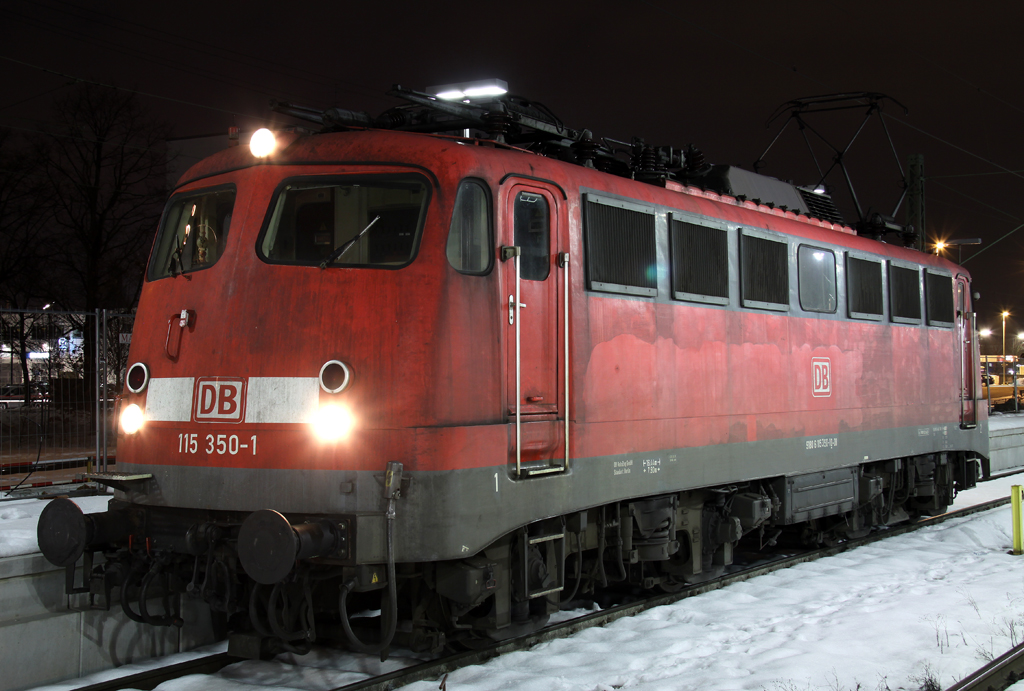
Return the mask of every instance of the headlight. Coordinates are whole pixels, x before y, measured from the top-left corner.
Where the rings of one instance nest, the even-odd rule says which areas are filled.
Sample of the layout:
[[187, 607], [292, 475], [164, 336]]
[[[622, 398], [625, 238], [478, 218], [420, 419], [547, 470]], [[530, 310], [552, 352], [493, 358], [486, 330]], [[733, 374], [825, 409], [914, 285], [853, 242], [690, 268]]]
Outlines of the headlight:
[[127, 434], [134, 434], [143, 426], [144, 420], [144, 415], [142, 410], [137, 404], [130, 404], [122, 411], [120, 420], [123, 431]]
[[147, 385], [150, 377], [148, 369], [144, 363], [134, 363], [127, 371], [126, 380], [127, 388], [134, 393], [140, 393]]
[[338, 360], [330, 360], [323, 365], [319, 374], [319, 380], [321, 388], [328, 393], [338, 393], [346, 389], [351, 381], [351, 372], [348, 366], [344, 363]]
[[313, 420], [313, 428], [315, 433], [320, 440], [326, 442], [334, 442], [348, 437], [354, 425], [354, 420], [349, 409], [339, 405], [325, 405], [320, 407]]
[[276, 138], [272, 131], [266, 128], [260, 128], [253, 133], [250, 142], [250, 148], [253, 155], [258, 158], [263, 158], [271, 154], [276, 147]]

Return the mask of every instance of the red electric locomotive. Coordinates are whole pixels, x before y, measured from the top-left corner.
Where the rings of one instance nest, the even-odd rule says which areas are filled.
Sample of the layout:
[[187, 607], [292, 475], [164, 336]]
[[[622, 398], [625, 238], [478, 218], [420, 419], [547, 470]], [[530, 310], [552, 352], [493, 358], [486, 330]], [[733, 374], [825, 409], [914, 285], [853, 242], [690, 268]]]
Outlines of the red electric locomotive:
[[[767, 545], [786, 529], [814, 543], [943, 510], [957, 490], [974, 485], [987, 452], [987, 410], [976, 405], [979, 372], [968, 273], [946, 260], [865, 237], [842, 224], [828, 196], [735, 168], [704, 165], [698, 151], [609, 142], [564, 126], [543, 107], [509, 95], [456, 101], [395, 87], [405, 104], [376, 117], [335, 109], [319, 112], [278, 103], [277, 109], [321, 124], [320, 131], [259, 131], [249, 147], [228, 148], [185, 173], [166, 206], [149, 263], [133, 336], [118, 446], [118, 476], [98, 477], [118, 489], [107, 513], [84, 515], [69, 499], [51, 502], [38, 524], [41, 549], [52, 562], [72, 569], [83, 553], [106, 555], [92, 582], [116, 588], [128, 616], [162, 626], [179, 622], [173, 611], [155, 613], [147, 602], [160, 591], [204, 598], [230, 628], [300, 650], [316, 637], [337, 637], [355, 649], [383, 651], [394, 641], [422, 650], [479, 637], [501, 638], [539, 625], [563, 602], [616, 581], [669, 590], [719, 573], [747, 533]], [[349, 618], [352, 609], [382, 609], [379, 620]]]

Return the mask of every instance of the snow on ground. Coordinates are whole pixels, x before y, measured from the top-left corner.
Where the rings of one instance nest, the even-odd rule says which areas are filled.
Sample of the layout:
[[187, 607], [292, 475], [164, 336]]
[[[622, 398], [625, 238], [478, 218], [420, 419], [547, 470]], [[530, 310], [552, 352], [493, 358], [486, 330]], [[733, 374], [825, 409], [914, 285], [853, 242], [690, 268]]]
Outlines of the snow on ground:
[[[0, 502], [0, 558], [25, 555], [39, 552], [36, 529], [39, 516], [49, 500], [31, 499]], [[112, 495], [100, 496], [75, 498], [74, 500], [85, 513], [104, 512]]]
[[[608, 691], [619, 688], [642, 691], [699, 689], [769, 691], [890, 691], [922, 689], [931, 678], [943, 689], [1024, 639], [1024, 557], [1010, 557], [1011, 523], [1009, 506], [944, 523], [731, 586], [560, 639], [449, 674], [445, 687], [451, 691]], [[164, 683], [158, 691], [271, 691], [293, 689], [324, 690], [419, 661], [401, 652], [384, 664], [372, 656], [320, 650], [305, 656], [280, 655], [280, 662], [243, 661], [211, 677], [192, 676]], [[958, 507], [1008, 495], [1011, 484], [1024, 484], [1024, 474], [987, 482], [958, 498]], [[440, 683], [436, 679], [405, 686], [410, 691], [434, 691]], [[43, 688], [62, 691], [75, 687], [67, 683]], [[77, 681], [78, 686], [100, 680], [96, 675]]]

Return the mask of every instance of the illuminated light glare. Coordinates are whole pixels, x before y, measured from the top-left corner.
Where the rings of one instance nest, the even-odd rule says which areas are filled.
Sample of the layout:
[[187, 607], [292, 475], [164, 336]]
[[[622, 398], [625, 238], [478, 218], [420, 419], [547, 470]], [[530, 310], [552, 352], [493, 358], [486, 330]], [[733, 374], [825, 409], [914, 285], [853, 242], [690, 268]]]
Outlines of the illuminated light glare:
[[122, 412], [120, 420], [122, 428], [126, 434], [134, 434], [143, 426], [144, 420], [144, 415], [142, 410], [137, 404], [129, 404]]
[[313, 428], [315, 433], [320, 440], [326, 442], [334, 442], [348, 437], [354, 425], [354, 420], [348, 408], [336, 405], [325, 405], [320, 407], [313, 420]]
[[489, 85], [478, 87], [465, 89], [463, 92], [467, 98], [471, 98], [487, 96], [499, 96], [507, 93], [508, 90], [496, 85]]
[[504, 80], [496, 79], [486, 79], [469, 82], [461, 82], [429, 87], [425, 90], [427, 94], [439, 99], [448, 100], [463, 100], [477, 98], [489, 98], [503, 95], [508, 92], [508, 84]]
[[191, 216], [194, 216], [196, 212], [197, 207], [198, 206], [194, 204], [192, 208]]
[[987, 337], [991, 335], [993, 330], [985, 328], [987, 329], [982, 329], [979, 331], [979, 335], [983, 337]]
[[814, 252], [812, 256], [813, 256], [814, 259], [819, 261], [823, 261], [824, 257], [824, 253], [822, 252]]
[[266, 128], [261, 128], [254, 132], [250, 141], [250, 149], [253, 155], [260, 159], [270, 155], [276, 147], [276, 140], [273, 132]]
[[826, 193], [826, 189], [824, 185], [819, 185], [814, 188], [813, 193], [818, 194], [824, 194]]

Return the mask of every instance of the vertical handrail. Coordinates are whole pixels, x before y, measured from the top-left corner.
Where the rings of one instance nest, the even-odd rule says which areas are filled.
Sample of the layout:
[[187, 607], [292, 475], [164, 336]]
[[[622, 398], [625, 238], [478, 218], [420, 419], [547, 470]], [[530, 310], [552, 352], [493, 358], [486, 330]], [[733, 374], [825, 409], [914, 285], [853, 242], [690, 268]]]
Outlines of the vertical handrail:
[[969, 314], [969, 323], [971, 338], [969, 360], [972, 379], [970, 384], [972, 405], [971, 410], [971, 422], [976, 424], [978, 419], [979, 393], [977, 390], [977, 379], [980, 368], [980, 352], [978, 344], [978, 340], [976, 318], [976, 313], [972, 310]]
[[108, 351], [109, 345], [108, 340], [109, 336], [108, 327], [108, 311], [103, 308], [102, 319], [102, 352], [101, 350], [102, 373], [100, 393], [102, 397], [101, 399], [102, 421], [102, 435], [103, 439], [102, 454], [102, 468], [101, 472], [108, 472], [107, 464], [108, 436], [108, 425], [107, 421], [108, 411], [108, 399], [107, 395], [108, 377]]
[[521, 355], [520, 346], [520, 308], [521, 304], [520, 287], [520, 253], [516, 252], [514, 257], [515, 277], [515, 335], [516, 399], [516, 476], [519, 477], [521, 473], [521, 372], [520, 359]]
[[[966, 303], [965, 286], [962, 281], [957, 281], [959, 316], [959, 339], [960, 371], [961, 385], [960, 389], [961, 407], [961, 424], [967, 424], [967, 405], [966, 401], [968, 385], [967, 380], [967, 364], [964, 351], [968, 344], [967, 333], [969, 318], [966, 311]], [[973, 329], [970, 337], [973, 339]]]
[[564, 337], [564, 354], [565, 398], [564, 421], [565, 455], [563, 470], [568, 470], [570, 454], [569, 427], [570, 378], [569, 355], [569, 319], [570, 285], [569, 269], [570, 263], [569, 253], [565, 251], [562, 255], [564, 274], [564, 292], [563, 296], [564, 306], [564, 321], [563, 325]]
[[98, 471], [100, 464], [101, 426], [102, 422], [100, 405], [99, 388], [100, 382], [99, 361], [101, 344], [100, 339], [100, 309], [94, 309], [94, 322], [95, 326], [94, 333], [95, 344], [94, 363], [94, 369], [95, 399], [94, 403], [95, 417], [95, 462]]

